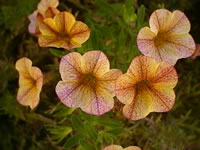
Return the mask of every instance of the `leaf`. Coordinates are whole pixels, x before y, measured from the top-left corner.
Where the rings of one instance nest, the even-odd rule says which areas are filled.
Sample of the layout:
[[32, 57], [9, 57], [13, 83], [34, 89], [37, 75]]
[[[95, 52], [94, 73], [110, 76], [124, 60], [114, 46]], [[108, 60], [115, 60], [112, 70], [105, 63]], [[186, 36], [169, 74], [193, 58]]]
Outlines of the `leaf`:
[[82, 147], [83, 148], [86, 150], [95, 150], [96, 149], [92, 144], [87, 141], [82, 139], [81, 141], [80, 139], [80, 144]]
[[52, 54], [55, 56], [60, 58], [64, 56], [70, 52], [68, 51], [63, 51], [52, 48], [49, 49], [49, 50], [51, 53]]
[[85, 129], [92, 141], [93, 140], [95, 142], [96, 142], [98, 134], [97, 135], [97, 131], [94, 126], [93, 126], [88, 122], [89, 123], [85, 124]]
[[75, 135], [74, 135], [70, 138], [64, 143], [63, 147], [67, 149], [72, 147], [78, 144], [81, 139], [85, 137], [81, 134], [77, 134]]
[[83, 122], [76, 116], [74, 115], [72, 115], [71, 119], [73, 128], [78, 131], [82, 134], [86, 134], [87, 136], [87, 132], [85, 131]]
[[109, 118], [101, 118], [97, 121], [101, 124], [109, 127], [114, 127], [112, 128], [116, 127], [114, 128], [119, 127], [123, 127], [124, 126], [123, 122], [119, 121], [120, 120], [116, 120]]
[[145, 12], [145, 8], [144, 5], [141, 5], [139, 9], [138, 8], [137, 19], [137, 25], [139, 29], [141, 28], [144, 23]]
[[115, 129], [108, 130], [107, 133], [110, 133], [114, 135], [118, 135], [122, 133], [123, 131], [124, 133], [124, 128], [113, 128]]

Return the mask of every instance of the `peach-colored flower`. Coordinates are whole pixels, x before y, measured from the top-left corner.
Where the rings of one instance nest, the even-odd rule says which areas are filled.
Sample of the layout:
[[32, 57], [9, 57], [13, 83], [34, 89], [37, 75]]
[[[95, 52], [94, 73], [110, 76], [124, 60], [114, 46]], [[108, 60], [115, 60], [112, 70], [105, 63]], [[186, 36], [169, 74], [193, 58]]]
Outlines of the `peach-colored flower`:
[[123, 146], [115, 145], [111, 145], [106, 147], [102, 150], [141, 150], [139, 147], [135, 146], [130, 146], [126, 148], [121, 147]]
[[37, 10], [36, 10], [30, 15], [28, 17], [30, 21], [30, 23], [28, 27], [29, 32], [33, 34], [38, 34], [38, 24], [37, 15], [41, 15], [41, 16], [45, 17], [45, 12], [49, 9], [47, 8], [52, 8], [55, 12], [55, 9], [53, 8], [55, 8], [59, 5], [59, 1], [57, 0], [41, 0], [39, 4], [38, 5]]
[[59, 98], [63, 104], [69, 107], [75, 108], [80, 107], [84, 111], [90, 114], [99, 115], [109, 111], [113, 108], [114, 102], [114, 83], [118, 77], [122, 74], [120, 70], [116, 69], [110, 69], [110, 65], [108, 60], [105, 54], [100, 51], [90, 51], [81, 56], [78, 52], [72, 52], [66, 55], [61, 59], [60, 66], [59, 70], [61, 75], [62, 81], [59, 81], [56, 87], [56, 92]]
[[172, 12], [169, 11], [165, 9], [159, 9], [155, 11], [151, 14], [150, 21], [149, 20], [150, 27], [145, 27], [141, 29], [137, 37], [137, 44], [140, 51], [146, 56], [150, 56], [157, 60], [158, 61], [166, 61], [171, 64], [175, 65], [178, 59], [190, 57], [194, 52], [195, 48], [195, 44], [193, 39], [191, 35], [189, 33], [191, 26], [189, 21], [183, 12], [176, 10]]
[[29, 59], [25, 57], [23, 57], [16, 62], [16, 68], [19, 73], [19, 88], [17, 96], [17, 99], [19, 103], [25, 106], [30, 106], [31, 109], [33, 109], [38, 105], [40, 97], [40, 93], [42, 88], [43, 82], [43, 77], [42, 73], [40, 69], [36, 67], [32, 67], [32, 61]]
[[138, 120], [143, 118], [147, 116], [151, 112], [164, 112], [168, 111], [173, 107], [175, 100], [175, 94], [173, 90], [178, 81], [178, 77], [175, 68], [171, 65], [164, 61], [159, 63], [151, 57], [145, 56], [139, 56], [134, 58], [129, 67], [126, 73], [121, 76], [117, 79], [115, 89], [115, 93], [120, 102], [124, 104], [123, 112], [126, 117], [131, 120]]
[[196, 44], [196, 48], [195, 51], [191, 57], [192, 59], [196, 59], [196, 57], [200, 56], [200, 44]]
[[88, 40], [90, 33], [90, 31], [87, 25], [82, 22], [78, 21], [76, 21], [74, 16], [70, 13], [65, 11], [66, 12], [61, 12], [55, 15], [54, 18], [47, 18], [43, 20], [43, 21], [39, 23], [39, 29], [41, 33], [39, 36], [39, 45], [43, 47], [48, 47], [50, 46], [60, 48], [70, 49], [74, 48], [81, 47], [81, 44]]

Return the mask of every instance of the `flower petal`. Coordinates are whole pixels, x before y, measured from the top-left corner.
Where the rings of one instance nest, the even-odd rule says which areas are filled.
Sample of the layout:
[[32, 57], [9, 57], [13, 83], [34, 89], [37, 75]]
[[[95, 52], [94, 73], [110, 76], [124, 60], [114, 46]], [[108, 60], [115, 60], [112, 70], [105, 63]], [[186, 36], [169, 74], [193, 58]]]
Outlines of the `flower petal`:
[[28, 18], [30, 21], [30, 23], [28, 27], [28, 31], [33, 34], [35, 34], [37, 25], [38, 25], [37, 18], [38, 11], [37, 10], [35, 11], [30, 15], [29, 14]]
[[86, 52], [83, 56], [84, 70], [83, 70], [85, 74], [91, 73], [98, 77], [102, 76], [104, 74], [109, 71], [110, 67], [110, 65], [109, 61], [107, 57], [103, 52], [99, 51], [88, 51], [90, 52]]
[[39, 4], [38, 5], [38, 11], [42, 14], [44, 14], [46, 10], [50, 7], [56, 8], [59, 4], [59, 1], [57, 0], [41, 0]]
[[159, 32], [166, 31], [166, 30], [168, 27], [169, 26], [169, 22], [171, 18], [172, 13], [169, 11], [165, 9], [158, 9], [156, 10], [151, 14], [149, 22], [150, 28], [156, 35]]
[[195, 51], [191, 57], [192, 59], [196, 59], [197, 56], [200, 56], [200, 44], [196, 44], [196, 48]]
[[111, 146], [107, 146], [102, 150], [123, 150], [122, 146], [116, 145], [109, 145]]
[[30, 106], [32, 110], [33, 109], [38, 105], [39, 101], [39, 97], [42, 87], [43, 81], [43, 77], [42, 73], [39, 68], [35, 67], [32, 67], [32, 63], [30, 59], [23, 57], [25, 58], [22, 58], [16, 62], [16, 69], [18, 70], [19, 74], [19, 91], [18, 89], [17, 99], [20, 104], [27, 106]]
[[115, 94], [120, 101], [121, 103], [126, 104], [131, 104], [133, 99], [134, 99], [136, 90], [135, 85], [136, 81], [133, 80], [130, 75], [126, 74], [125, 74], [121, 76], [117, 79], [115, 87]]
[[82, 57], [79, 53], [75, 52], [72, 52], [68, 54], [63, 57], [62, 58], [60, 63], [60, 67], [59, 69], [61, 76], [62, 80], [78, 80], [78, 79], [82, 73]]
[[124, 149], [125, 150], [141, 150], [139, 147], [135, 146], [130, 146]]
[[39, 37], [38, 42], [40, 46], [45, 47], [55, 47], [59, 48], [65, 45], [66, 43], [66, 41], [62, 40], [58, 40], [56, 36], [51, 36], [39, 35]]
[[90, 35], [90, 30], [87, 25], [82, 22], [78, 21], [76, 21], [76, 22], [72, 28], [70, 32], [70, 36], [71, 38], [70, 40], [73, 45], [80, 45], [86, 41], [87, 41]]

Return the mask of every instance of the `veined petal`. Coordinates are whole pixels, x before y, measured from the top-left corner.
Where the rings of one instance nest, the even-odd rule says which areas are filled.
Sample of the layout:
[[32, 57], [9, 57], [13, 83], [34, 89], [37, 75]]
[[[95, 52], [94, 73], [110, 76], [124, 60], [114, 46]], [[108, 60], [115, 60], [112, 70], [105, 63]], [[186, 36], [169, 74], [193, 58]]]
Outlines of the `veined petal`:
[[134, 58], [129, 67], [127, 71], [127, 73], [131, 75], [132, 76], [134, 76], [134, 80], [138, 81], [142, 80], [146, 80], [153, 77], [154, 76], [157, 69], [159, 65], [156, 61], [156, 60], [150, 57], [144, 56], [138, 56]]
[[123, 150], [122, 146], [116, 145], [109, 145], [111, 146], [107, 146], [102, 150]]
[[152, 103], [153, 99], [152, 94], [149, 88], [144, 84], [145, 85], [137, 86], [136, 87], [136, 93], [134, 99], [133, 99], [131, 104], [126, 104], [123, 109], [123, 113], [128, 119], [133, 120], [138, 120], [144, 118], [150, 113], [151, 109], [150, 110]]
[[135, 146], [130, 146], [124, 149], [125, 150], [141, 150], [139, 147]]
[[35, 11], [30, 15], [29, 14], [28, 18], [30, 21], [30, 23], [28, 27], [28, 31], [33, 34], [35, 34], [37, 25], [38, 25], [37, 18], [38, 11], [37, 10]]
[[149, 22], [150, 28], [156, 35], [159, 32], [166, 31], [168, 27], [171, 20], [171, 15], [173, 14], [169, 11], [165, 9], [160, 9], [156, 10], [151, 14]]
[[57, 36], [58, 32], [57, 34], [57, 28], [52, 18], [48, 18], [44, 19], [44, 20], [39, 22], [39, 29], [42, 35], [47, 36]]
[[19, 88], [17, 96], [17, 99], [19, 103], [25, 106], [30, 106], [32, 110], [33, 109], [38, 105], [39, 101], [39, 96], [42, 88], [43, 82], [43, 77], [42, 73], [39, 68], [35, 67], [32, 67], [32, 63], [30, 59], [24, 57], [24, 58], [19, 59], [16, 63], [16, 69], [18, 70], [19, 74]]
[[57, 9], [52, 7], [49, 7], [45, 12], [44, 16], [43, 14], [44, 18], [55, 18], [53, 17], [59, 13], [61, 12]]
[[122, 75], [117, 79], [115, 87], [115, 94], [120, 101], [121, 103], [126, 104], [131, 104], [133, 99], [134, 99], [136, 93], [136, 89], [135, 85], [137, 81], [133, 79], [130, 75], [126, 74]]
[[109, 71], [110, 67], [110, 65], [109, 61], [107, 57], [103, 52], [99, 51], [88, 51], [90, 52], [86, 52], [82, 57], [83, 57], [84, 71], [85, 74], [90, 73], [91, 73], [98, 77], [102, 76], [104, 74]]
[[59, 48], [65, 45], [66, 43], [66, 41], [62, 40], [58, 40], [56, 36], [51, 36], [39, 35], [38, 42], [40, 46], [46, 47], [50, 47], [50, 46]]
[[59, 1], [57, 0], [41, 0], [39, 4], [38, 5], [38, 11], [42, 14], [46, 13], [44, 12], [49, 8], [47, 7], [51, 7], [55, 8], [59, 5]]
[[171, 19], [169, 25], [167, 29], [167, 31], [172, 33], [173, 32], [181, 34], [187, 33], [189, 32], [191, 27], [190, 22], [184, 13], [178, 10], [175, 10], [171, 15]]
[[72, 14], [68, 12], [64, 12], [64, 18], [65, 26], [65, 30], [69, 35], [70, 33], [70, 32], [75, 24], [76, 22], [75, 18]]
[[87, 41], [90, 35], [90, 30], [87, 25], [82, 22], [78, 21], [76, 21], [76, 22], [72, 28], [70, 32], [70, 40], [73, 45], [80, 45], [86, 41]]
[[82, 73], [82, 57], [79, 53], [75, 52], [72, 52], [68, 54], [63, 57], [62, 58], [60, 64], [59, 70], [61, 75], [62, 80], [78, 80], [80, 76]]

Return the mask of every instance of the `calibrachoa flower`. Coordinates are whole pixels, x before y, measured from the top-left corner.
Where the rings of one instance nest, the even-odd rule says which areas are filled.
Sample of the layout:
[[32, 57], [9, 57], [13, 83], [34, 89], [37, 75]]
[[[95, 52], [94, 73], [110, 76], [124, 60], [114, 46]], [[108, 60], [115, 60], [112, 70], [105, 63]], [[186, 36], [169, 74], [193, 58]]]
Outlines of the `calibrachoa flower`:
[[139, 147], [135, 146], [130, 146], [126, 148], [121, 147], [123, 146], [115, 145], [111, 145], [106, 147], [102, 150], [141, 150]]
[[194, 53], [191, 57], [192, 59], [196, 59], [196, 57], [200, 56], [200, 44], [196, 44], [196, 48]]
[[151, 112], [164, 112], [168, 111], [173, 107], [175, 100], [175, 94], [173, 90], [178, 81], [178, 77], [175, 68], [171, 65], [166, 62], [162, 62], [158, 63], [157, 61], [150, 57], [146, 56], [139, 56], [134, 58], [129, 67], [126, 73], [119, 77], [116, 82], [115, 92], [118, 99], [124, 104], [123, 112], [126, 117], [131, 120], [136, 120], [141, 119], [147, 116]]
[[150, 56], [157, 60], [158, 61], [166, 61], [171, 64], [175, 65], [178, 59], [190, 57], [194, 52], [195, 48], [195, 44], [192, 37], [189, 33], [191, 26], [189, 21], [183, 12], [176, 10], [172, 12], [169, 11], [165, 9], [159, 9], [155, 11], [154, 11], [150, 17], [150, 22], [149, 20], [150, 27], [145, 27], [141, 29], [137, 37], [137, 44], [140, 51], [146, 56]]
[[47, 18], [43, 20], [43, 21], [39, 23], [39, 29], [41, 33], [39, 36], [39, 45], [43, 47], [48, 47], [50, 46], [60, 48], [71, 49], [79, 47], [81, 47], [81, 44], [88, 40], [90, 33], [90, 31], [87, 25], [80, 21], [76, 21], [74, 16], [70, 13], [65, 11], [63, 12], [61, 12], [55, 15], [54, 18]]
[[25, 57], [23, 57], [16, 62], [16, 68], [19, 73], [19, 88], [17, 96], [17, 99], [19, 103], [25, 106], [30, 106], [31, 109], [33, 109], [38, 105], [40, 97], [40, 93], [42, 88], [43, 82], [43, 76], [41, 70], [37, 67], [32, 67], [32, 61], [29, 59]]
[[30, 15], [28, 17], [30, 21], [30, 23], [28, 29], [30, 33], [34, 34], [38, 34], [39, 30], [38, 29], [38, 21], [37, 16], [40, 15], [44, 18], [45, 18], [45, 13], [49, 8], [52, 11], [54, 11], [54, 13], [59, 10], [55, 9], [53, 8], [55, 8], [59, 5], [59, 1], [57, 0], [41, 0], [39, 4], [38, 5], [37, 10], [36, 10]]
[[100, 51], [90, 51], [81, 56], [78, 52], [72, 52], [66, 55], [61, 59], [60, 66], [59, 70], [61, 75], [62, 81], [59, 81], [56, 87], [56, 92], [59, 98], [63, 104], [69, 107], [75, 108], [80, 107], [84, 111], [90, 114], [99, 115], [109, 111], [113, 108], [114, 102], [114, 83], [118, 77], [122, 74], [120, 70], [116, 69], [110, 69], [110, 65], [108, 60], [105, 54]]

